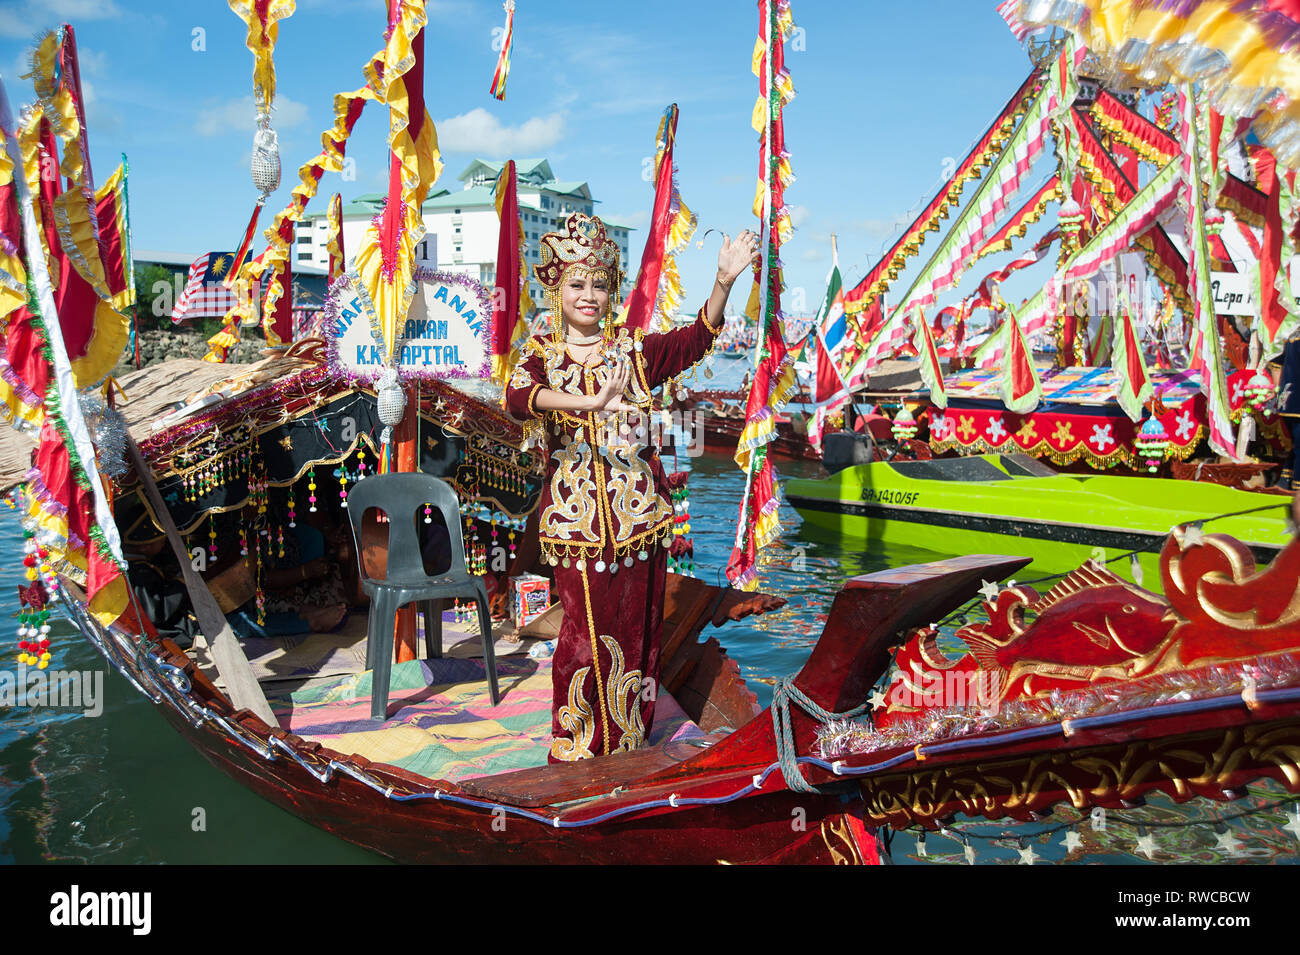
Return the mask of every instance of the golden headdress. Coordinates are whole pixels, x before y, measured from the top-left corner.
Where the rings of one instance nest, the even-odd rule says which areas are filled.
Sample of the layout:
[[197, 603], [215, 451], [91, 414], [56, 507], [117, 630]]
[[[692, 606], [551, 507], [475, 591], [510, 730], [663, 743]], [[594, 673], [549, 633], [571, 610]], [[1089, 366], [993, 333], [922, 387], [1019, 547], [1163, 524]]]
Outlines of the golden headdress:
[[576, 266], [588, 271], [606, 271], [612, 293], [616, 293], [621, 277], [618, 246], [607, 234], [604, 224], [599, 218], [574, 212], [565, 219], [563, 231], [544, 233], [540, 239], [540, 264], [534, 267], [535, 276], [545, 289], [556, 289], [561, 285], [565, 273], [572, 267]]
[[608, 310], [600, 323], [607, 337], [611, 334], [613, 311], [621, 284], [619, 248], [608, 236], [604, 225], [599, 218], [576, 212], [565, 218], [563, 231], [544, 233], [540, 239], [540, 264], [534, 267], [534, 274], [543, 287], [550, 311], [550, 322], [553, 336], [557, 342], [563, 338], [561, 286], [567, 274], [575, 270], [581, 273], [604, 273], [610, 295]]

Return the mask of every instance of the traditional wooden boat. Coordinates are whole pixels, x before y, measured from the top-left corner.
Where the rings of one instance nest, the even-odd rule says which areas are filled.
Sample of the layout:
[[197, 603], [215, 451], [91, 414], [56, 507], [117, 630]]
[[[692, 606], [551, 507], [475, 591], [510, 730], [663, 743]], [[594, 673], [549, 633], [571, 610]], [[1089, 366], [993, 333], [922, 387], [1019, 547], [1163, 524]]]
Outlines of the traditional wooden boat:
[[[78, 586], [61, 579], [62, 607], [112, 664], [216, 767], [274, 803], [349, 841], [406, 861], [525, 862], [882, 862], [881, 826], [938, 825], [951, 813], [1026, 818], [1066, 799], [1077, 807], [1118, 805], [1154, 788], [1184, 798], [1234, 799], [1249, 780], [1268, 777], [1300, 791], [1300, 667], [1300, 544], [1292, 543], [1260, 574], [1243, 544], [1187, 527], [1165, 543], [1159, 567], [1167, 597], [1145, 592], [1094, 566], [1077, 570], [1042, 595], [1022, 584], [999, 591], [992, 583], [1028, 564], [1026, 557], [971, 556], [852, 578], [840, 589], [816, 648], [796, 676], [777, 683], [772, 706], [761, 709], [716, 638], [698, 639], [704, 626], [781, 606], [780, 598], [734, 592], [671, 574], [666, 603], [662, 685], [681, 713], [675, 730], [640, 750], [569, 764], [470, 773], [445, 734], [436, 746], [413, 747], [409, 740], [455, 724], [461, 740], [518, 742], [529, 716], [518, 704], [541, 678], [546, 702], [540, 732], [549, 729], [549, 687], [544, 661], [517, 654], [502, 671], [505, 710], [481, 713], [472, 703], [482, 664], [457, 656], [397, 664], [389, 719], [365, 720], [367, 673], [349, 672], [299, 683], [293, 692], [273, 694], [270, 720], [241, 698], [240, 674], [157, 633], [149, 620], [103, 627], [86, 609]], [[373, 397], [299, 351], [296, 368], [213, 403], [194, 400], [177, 420], [164, 420], [134, 471], [118, 484], [117, 510], [129, 544], [142, 545], [176, 514], [202, 521], [207, 498], [222, 493], [227, 508], [258, 499], [266, 483], [294, 479], [292, 455], [322, 433], [346, 471], [349, 450], [363, 448]], [[438, 435], [423, 465], [463, 484], [476, 455], [509, 452], [508, 418], [452, 388], [433, 387], [420, 409]], [[209, 447], [205, 468], [239, 445], [252, 448], [269, 466], [185, 501], [187, 451]], [[988, 617], [957, 630], [972, 652], [952, 661], [936, 648], [936, 619], [958, 611], [981, 588]], [[908, 697], [936, 682], [941, 686], [990, 686], [994, 695], [968, 699]], [[362, 421], [357, 445], [340, 444], [349, 417]], [[335, 707], [309, 731], [298, 717]], [[874, 685], [878, 712], [858, 723]], [[249, 431], [227, 431], [234, 414]], [[492, 439], [479, 429], [507, 428]]]

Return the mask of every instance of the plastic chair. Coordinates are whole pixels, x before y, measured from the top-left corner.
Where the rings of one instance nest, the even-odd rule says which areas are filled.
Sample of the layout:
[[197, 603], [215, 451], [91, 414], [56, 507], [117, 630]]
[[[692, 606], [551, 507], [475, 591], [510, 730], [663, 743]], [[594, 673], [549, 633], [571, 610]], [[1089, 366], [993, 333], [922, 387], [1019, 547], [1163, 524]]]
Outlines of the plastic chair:
[[[372, 719], [386, 720], [395, 634], [395, 614], [400, 607], [417, 601], [424, 616], [427, 657], [442, 657], [442, 629], [441, 602], [443, 598], [472, 597], [476, 604], [491, 700], [496, 706], [499, 696], [493, 638], [484, 579], [468, 573], [456, 492], [444, 481], [421, 472], [380, 474], [360, 480], [347, 494], [347, 508], [358, 556], [362, 586], [371, 599], [367, 644], [367, 668], [373, 670]], [[431, 578], [424, 570], [417, 523], [427, 502], [443, 514], [451, 546], [451, 565], [445, 574]], [[361, 526], [367, 510], [380, 509], [390, 518], [386, 577], [381, 580], [368, 577], [362, 553]]]

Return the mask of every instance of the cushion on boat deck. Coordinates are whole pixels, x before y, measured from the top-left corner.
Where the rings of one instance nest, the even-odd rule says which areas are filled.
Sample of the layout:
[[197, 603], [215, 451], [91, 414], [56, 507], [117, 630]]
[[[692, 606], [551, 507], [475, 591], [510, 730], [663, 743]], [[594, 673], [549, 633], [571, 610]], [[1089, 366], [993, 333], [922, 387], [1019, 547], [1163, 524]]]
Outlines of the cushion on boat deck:
[[[371, 671], [268, 697], [282, 728], [344, 754], [355, 754], [431, 778], [453, 781], [546, 765], [550, 741], [552, 685], [550, 659], [535, 660], [518, 656], [497, 659], [501, 699], [497, 706], [491, 706], [481, 659], [416, 660], [393, 665], [387, 722], [380, 724], [370, 718]], [[661, 691], [648, 744], [703, 735], [666, 691]]]

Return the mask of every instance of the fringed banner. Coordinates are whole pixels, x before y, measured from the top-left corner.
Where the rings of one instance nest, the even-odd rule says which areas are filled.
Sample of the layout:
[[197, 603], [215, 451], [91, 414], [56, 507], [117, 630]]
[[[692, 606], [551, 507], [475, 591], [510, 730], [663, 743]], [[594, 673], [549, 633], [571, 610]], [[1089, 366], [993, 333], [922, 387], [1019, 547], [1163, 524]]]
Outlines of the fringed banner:
[[1020, 17], [1028, 27], [1055, 26], [1073, 31], [1094, 52], [1094, 75], [1105, 85], [1122, 88], [1134, 78], [1147, 87], [1173, 81], [1201, 83], [1215, 108], [1233, 117], [1254, 117], [1254, 131], [1287, 168], [1300, 165], [1300, 22], [1294, 2], [1224, 2], [1220, 0], [1146, 0], [1118, 3], [1113, 0], [1062, 0], [1051, 3], [1021, 3]]
[[1116, 400], [1126, 415], [1135, 423], [1141, 421], [1144, 406], [1150, 399], [1153, 393], [1153, 385], [1145, 364], [1142, 349], [1133, 326], [1130, 304], [1124, 282], [1119, 282], [1118, 287], [1119, 315], [1113, 323], [1113, 339], [1111, 347], [1111, 364], [1116, 376]]
[[758, 321], [758, 339], [755, 371], [746, 406], [746, 421], [737, 445], [736, 462], [746, 473], [746, 487], [740, 504], [735, 544], [727, 569], [728, 579], [738, 589], [753, 589], [757, 582], [757, 552], [780, 535], [776, 481], [766, 446], [773, 436], [776, 410], [789, 396], [795, 385], [794, 367], [786, 346], [780, 300], [783, 283], [779, 248], [792, 231], [783, 191], [794, 180], [784, 142], [782, 110], [795, 94], [784, 64], [784, 42], [794, 25], [787, 0], [760, 0], [760, 32], [751, 65], [760, 82], [760, 97], [753, 112], [757, 130], [762, 133], [760, 162], [762, 171], [756, 203], [762, 216], [765, 243], [760, 277], [754, 286], [747, 311]]
[[504, 7], [506, 14], [506, 19], [499, 56], [496, 65], [489, 92], [499, 101], [503, 101], [510, 68], [510, 57], [513, 39], [513, 21], [515, 9], [515, 0], [506, 0]]
[[932, 256], [869, 345], [856, 360], [846, 376], [851, 380], [864, 374], [911, 338], [909, 314], [912, 307], [928, 307], [934, 304], [938, 293], [956, 284], [972, 260], [973, 254], [996, 228], [996, 223], [1037, 159], [1045, 150], [1054, 119], [1071, 106], [1078, 87], [1076, 72], [1087, 50], [1073, 49], [1064, 52], [1053, 64], [1046, 81], [1028, 109], [1019, 128], [1007, 142], [970, 203], [961, 211]]
[[1001, 401], [1008, 411], [1018, 414], [1026, 414], [1034, 410], [1041, 400], [1042, 392], [1040, 380], [1033, 362], [1032, 351], [1014, 311], [1008, 306], [1003, 324], [1007, 361], [1001, 377]]
[[278, 21], [290, 17], [295, 11], [295, 0], [228, 0], [229, 7], [247, 26], [246, 46], [254, 56], [254, 69], [253, 73], [255, 100], [260, 105], [273, 105], [276, 95], [276, 77], [273, 59], [274, 51], [278, 36]]
[[514, 160], [508, 160], [502, 170], [495, 186], [495, 204], [499, 219], [499, 228], [496, 271], [497, 281], [492, 297], [491, 349], [492, 379], [504, 386], [511, 375], [528, 332], [523, 312], [527, 295], [527, 267], [525, 261], [525, 235], [519, 212], [517, 196], [517, 170]]
[[1185, 238], [1188, 250], [1189, 291], [1193, 302], [1193, 323], [1195, 339], [1191, 369], [1201, 371], [1203, 392], [1207, 400], [1208, 440], [1211, 451], [1237, 461], [1236, 443], [1231, 424], [1223, 359], [1215, 314], [1214, 291], [1210, 284], [1210, 267], [1202, 183], [1204, 171], [1200, 155], [1197, 131], [1200, 111], [1190, 82], [1180, 93], [1180, 133], [1184, 146], [1180, 164], [1182, 175], [1182, 195], [1187, 209]]
[[1029, 227], [1038, 221], [1042, 216], [1050, 202], [1061, 198], [1060, 183], [1059, 176], [1053, 174], [970, 259], [968, 267], [988, 255], [1011, 250], [1013, 238], [1023, 238]]
[[1030, 108], [1041, 88], [1043, 77], [1041, 71], [1035, 70], [1028, 77], [944, 185], [889, 250], [863, 279], [845, 295], [845, 309], [848, 314], [854, 315], [867, 309], [900, 273], [907, 259], [918, 252], [928, 233], [939, 231], [941, 220], [947, 217], [949, 207], [959, 202], [966, 182], [981, 177], [981, 171], [995, 160], [1026, 111]]
[[[96, 463], [96, 454], [80, 405], [73, 369], [60, 327], [50, 273], [42, 253], [41, 230], [26, 175], [13, 174], [11, 180], [21, 217], [22, 247], [27, 250], [28, 297], [22, 322], [10, 322], [5, 331], [7, 356], [13, 334], [27, 338], [29, 376], [22, 382], [28, 389], [43, 386], [40, 437], [34, 462], [29, 528], [53, 551], [49, 563], [57, 570], [64, 560], [68, 571], [86, 582], [89, 610], [105, 627], [117, 619], [127, 608], [128, 593], [123, 573], [124, 561], [117, 529]], [[0, 80], [0, 131], [10, 170], [24, 170], [24, 161], [4, 87]], [[54, 461], [56, 465], [42, 470], [42, 462]], [[37, 372], [32, 366], [40, 363], [46, 366]], [[9, 362], [5, 371], [15, 371]]]
[[623, 308], [626, 327], [668, 331], [684, 296], [674, 257], [687, 246], [696, 228], [696, 217], [682, 201], [677, 187], [674, 154], [675, 133], [678, 119], [678, 107], [673, 103], [663, 114], [656, 137], [655, 178], [655, 195], [650, 228], [636, 282]]
[[[54, 287], [62, 334], [78, 387], [89, 387], [101, 381], [121, 356], [129, 337], [129, 320], [113, 306], [115, 295], [107, 282], [99, 241], [94, 185], [88, 158], [84, 111], [74, 30], [66, 24], [56, 33], [44, 35], [31, 55], [31, 77], [40, 104], [31, 121], [44, 117], [43, 132], [22, 151], [29, 162], [44, 163], [26, 170], [31, 193], [43, 197], [36, 217], [51, 273], [58, 275]], [[58, 191], [62, 178], [70, 182], [67, 191]], [[34, 151], [43, 148], [45, 156], [37, 160]]]
[[342, 218], [342, 202], [340, 193], [335, 193], [331, 199], [327, 212], [328, 232], [326, 246], [329, 257], [327, 275], [327, 287], [343, 275], [346, 270], [346, 254]]
[[353, 264], [374, 303], [390, 359], [397, 343], [399, 324], [404, 320], [418, 285], [413, 278], [416, 249], [426, 234], [421, 206], [442, 168], [434, 124], [425, 107], [423, 57], [427, 16], [423, 2], [392, 0], [383, 71], [367, 66], [367, 77], [389, 109], [389, 148], [392, 156], [386, 206], [364, 237]]
[[[240, 324], [255, 321], [253, 283], [260, 278], [266, 269], [288, 259], [295, 225], [301, 218], [309, 202], [316, 194], [321, 177], [327, 172], [342, 171], [346, 144], [366, 102], [377, 98], [375, 92], [367, 86], [352, 92], [336, 94], [333, 101], [334, 123], [321, 136], [322, 152], [299, 168], [300, 183], [292, 190], [289, 202], [263, 233], [269, 244], [261, 256], [246, 259], [238, 274], [235, 284], [239, 291], [239, 304], [228, 313], [222, 328], [208, 343], [210, 349], [205, 361], [224, 361], [224, 354], [238, 340]], [[369, 71], [377, 63], [382, 65], [384, 53], [380, 52], [367, 67]]]
[[128, 167], [124, 154], [120, 165], [96, 192], [96, 216], [99, 228], [99, 243], [107, 288], [112, 295], [111, 304], [119, 313], [135, 304], [136, 299], [131, 262], [127, 192]]
[[917, 308], [913, 313], [915, 328], [915, 344], [920, 358], [919, 369], [921, 377], [929, 391], [931, 404], [941, 409], [947, 408], [947, 398], [944, 386], [940, 358], [930, 327], [927, 323], [921, 310]]

